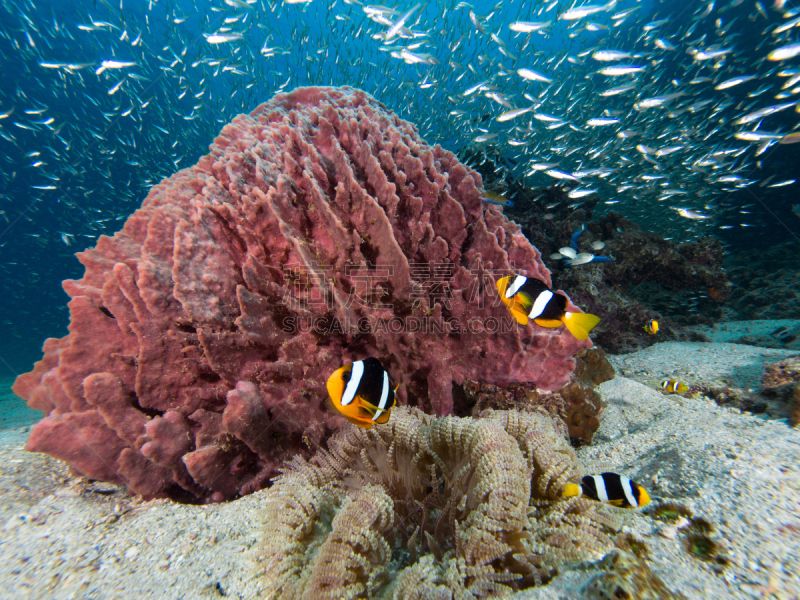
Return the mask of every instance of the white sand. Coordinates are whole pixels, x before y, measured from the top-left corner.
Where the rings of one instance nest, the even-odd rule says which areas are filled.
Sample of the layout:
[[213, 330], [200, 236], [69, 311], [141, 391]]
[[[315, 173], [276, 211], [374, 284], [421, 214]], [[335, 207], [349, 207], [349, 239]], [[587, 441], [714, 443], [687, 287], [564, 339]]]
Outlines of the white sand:
[[[650, 551], [650, 566], [672, 590], [682, 592], [688, 598], [800, 598], [800, 583], [791, 576], [800, 572], [800, 431], [790, 429], [785, 423], [742, 414], [707, 401], [668, 396], [622, 376], [600, 386], [603, 397], [608, 403], [595, 444], [578, 452], [586, 465], [625, 473], [649, 488], [655, 498], [676, 499], [716, 526], [713, 538], [721, 542], [731, 563], [721, 574], [684, 551], [681, 532], [669, 539], [675, 532], [637, 511], [625, 511], [627, 528], [645, 541]], [[200, 507], [174, 504], [166, 501], [141, 502], [106, 484], [94, 484], [70, 476], [65, 466], [49, 457], [24, 453], [24, 430], [7, 430], [0, 435], [0, 573], [5, 598], [268, 598], [268, 590], [260, 590], [247, 551], [257, 541], [263, 492], [227, 504]], [[661, 344], [633, 355], [613, 358], [619, 368], [632, 376], [658, 379], [669, 370], [685, 369], [700, 378], [725, 376], [741, 387], [756, 381], [763, 360], [775, 360], [792, 353], [730, 344], [674, 344]], [[582, 598], [581, 589], [597, 572], [578, 568], [561, 573], [548, 587], [519, 593], [516, 598]]]
[[[649, 489], [654, 499], [678, 501], [711, 523], [717, 531], [710, 537], [721, 544], [731, 564], [717, 575], [709, 564], [689, 556], [683, 545], [683, 534], [679, 532], [673, 540], [662, 536], [660, 531], [671, 534], [668, 526], [637, 511], [627, 511], [626, 527], [648, 545], [651, 569], [674, 591], [679, 591], [690, 599], [727, 599], [772, 597], [789, 599], [800, 597], [800, 433], [783, 423], [740, 414], [707, 401], [666, 396], [629, 379], [619, 377], [600, 386], [603, 397], [609, 403], [594, 445], [578, 452], [585, 465], [597, 465], [630, 476]], [[597, 574], [591, 571], [572, 571], [554, 581], [549, 588], [518, 594], [518, 598], [575, 598], [578, 590]]]
[[259, 497], [251, 496], [234, 503], [209, 506], [185, 506], [166, 501], [140, 502], [108, 484], [92, 484], [81, 478], [71, 477], [66, 466], [46, 456], [27, 453], [21, 447], [25, 437], [5, 435], [0, 442], [0, 529], [4, 529], [0, 543], [0, 579], [3, 583], [2, 598], [186, 598], [246, 597], [236, 592], [253, 573], [246, 550], [256, 542]]
[[678, 380], [689, 385], [702, 383], [707, 384], [721, 380], [732, 386], [754, 391], [760, 388], [764, 364], [777, 362], [787, 357], [797, 355], [796, 351], [775, 349], [728, 343], [667, 342], [658, 344], [632, 354], [609, 356], [609, 360], [614, 366], [618, 374], [658, 388], [665, 378]]

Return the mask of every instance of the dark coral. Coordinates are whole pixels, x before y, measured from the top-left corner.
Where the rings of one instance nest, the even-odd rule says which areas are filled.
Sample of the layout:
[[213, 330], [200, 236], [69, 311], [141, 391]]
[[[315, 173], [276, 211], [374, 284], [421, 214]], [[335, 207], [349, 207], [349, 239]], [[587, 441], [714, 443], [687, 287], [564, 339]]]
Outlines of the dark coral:
[[761, 319], [797, 319], [800, 314], [800, 242], [793, 241], [775, 245], [765, 250], [753, 250], [739, 249], [725, 261], [729, 276], [735, 286], [735, 292], [728, 305], [730, 319], [748, 320]]
[[786, 386], [800, 383], [800, 355], [794, 355], [775, 363], [771, 363], [765, 364], [764, 371], [762, 377], [762, 387], [763, 391], [772, 391], [777, 392]]
[[[607, 244], [603, 251], [614, 258], [614, 262], [562, 270], [554, 273], [554, 284], [570, 291], [573, 298], [584, 310], [600, 316], [603, 320], [593, 332], [594, 341], [613, 353], [643, 348], [658, 341], [704, 341], [703, 337], [690, 327], [699, 323], [710, 324], [721, 314], [721, 303], [726, 299], [730, 286], [721, 265], [723, 253], [719, 240], [705, 238], [697, 242], [677, 245], [653, 233], [643, 231], [613, 212], [587, 225], [587, 229]], [[660, 332], [652, 336], [644, 331], [644, 325], [651, 319], [659, 320]], [[714, 301], [708, 297], [708, 289], [723, 290]]]
[[695, 395], [700, 394], [713, 400], [719, 405], [760, 414], [766, 412], [769, 408], [768, 404], [762, 396], [742, 388], [731, 386], [723, 382], [718, 383], [714, 382], [710, 384], [697, 384], [690, 386], [690, 393], [686, 395]]
[[[708, 341], [692, 327], [698, 323], [711, 324], [720, 314], [731, 293], [731, 286], [722, 267], [723, 248], [717, 239], [707, 238], [685, 244], [676, 244], [654, 233], [643, 230], [617, 212], [611, 211], [598, 218], [593, 218], [597, 197], [589, 197], [576, 206], [568, 197], [567, 189], [559, 186], [538, 190], [534, 206], [524, 212], [510, 212], [522, 226], [523, 231], [542, 253], [544, 261], [552, 271], [553, 286], [568, 291], [574, 302], [584, 310], [602, 317], [602, 322], [591, 332], [594, 342], [613, 353], [634, 351], [661, 341]], [[582, 227], [586, 229], [578, 238], [578, 251], [614, 258], [613, 262], [567, 267], [565, 261], [548, 258], [570, 244], [573, 234]], [[652, 318], [660, 322], [658, 335], [648, 335], [643, 328]], [[598, 251], [591, 248], [593, 241], [604, 241], [605, 247]]]

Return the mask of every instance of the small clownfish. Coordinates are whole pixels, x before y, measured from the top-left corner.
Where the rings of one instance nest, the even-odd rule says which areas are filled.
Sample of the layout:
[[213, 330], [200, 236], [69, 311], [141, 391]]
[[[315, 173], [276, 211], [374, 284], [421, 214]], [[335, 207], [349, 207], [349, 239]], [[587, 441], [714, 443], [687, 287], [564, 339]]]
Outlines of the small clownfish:
[[672, 393], [676, 393], [681, 394], [689, 390], [688, 386], [678, 381], [674, 380], [666, 380], [662, 382], [661, 387], [667, 391]]
[[395, 392], [397, 388], [392, 389], [387, 373], [378, 359], [371, 357], [342, 367], [334, 372], [327, 381], [327, 388], [335, 408], [352, 423], [368, 430], [376, 423], [383, 424], [388, 421], [391, 409], [396, 405]]
[[513, 317], [522, 325], [527, 325], [529, 320], [533, 320], [539, 326], [551, 328], [566, 326], [575, 338], [582, 341], [587, 339], [590, 331], [600, 322], [600, 318], [589, 313], [566, 312], [567, 298], [563, 294], [553, 293], [542, 280], [517, 275], [513, 277], [506, 276], [497, 281], [497, 286], [500, 297], [503, 302], [509, 309]]
[[656, 334], [659, 330], [659, 324], [657, 320], [652, 319], [645, 324], [644, 329], [648, 334]]
[[583, 496], [588, 498], [622, 508], [639, 508], [647, 505], [650, 501], [649, 495], [645, 489], [628, 478], [611, 472], [605, 472], [599, 475], [588, 475], [583, 477], [580, 484], [570, 483], [565, 485], [562, 493], [563, 497]]

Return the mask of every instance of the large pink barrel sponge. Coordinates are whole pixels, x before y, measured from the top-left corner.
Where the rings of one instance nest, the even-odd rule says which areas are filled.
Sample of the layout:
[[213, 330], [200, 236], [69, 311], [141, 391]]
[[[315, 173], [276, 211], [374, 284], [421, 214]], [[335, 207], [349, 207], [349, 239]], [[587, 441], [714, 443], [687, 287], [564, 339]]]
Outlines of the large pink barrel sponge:
[[480, 201], [481, 178], [445, 150], [426, 145], [413, 128], [363, 91], [347, 88], [302, 88], [278, 96], [225, 127], [205, 158], [154, 187], [121, 231], [77, 256], [87, 270], [81, 281], [64, 281], [71, 317], [68, 336], [45, 341], [43, 359], [17, 381], [13, 390], [46, 415], [32, 430], [27, 448], [63, 459], [85, 476], [122, 483], [141, 495], [219, 501], [264, 488], [284, 461], [300, 453], [308, 458], [333, 431], [349, 424], [327, 403], [326, 379], [339, 366], [369, 356], [378, 357], [399, 386], [399, 402], [441, 415], [453, 412], [453, 386], [467, 379], [501, 385], [528, 381], [550, 391], [566, 384], [574, 367], [573, 354], [590, 345], [561, 330], [527, 327], [495, 331], [510, 314], [498, 300], [494, 280], [515, 270], [551, 281], [538, 253], [498, 208]]

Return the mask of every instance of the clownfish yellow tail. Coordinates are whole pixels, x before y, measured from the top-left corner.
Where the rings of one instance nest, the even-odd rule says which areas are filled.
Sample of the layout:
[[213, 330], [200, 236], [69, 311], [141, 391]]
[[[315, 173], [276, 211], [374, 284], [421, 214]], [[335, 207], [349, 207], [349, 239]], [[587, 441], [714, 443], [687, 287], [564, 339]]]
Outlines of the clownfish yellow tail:
[[563, 323], [576, 339], [583, 341], [588, 339], [590, 331], [599, 323], [601, 319], [594, 315], [587, 313], [566, 312], [562, 318]]
[[561, 493], [562, 497], [573, 497], [582, 495], [582, 489], [580, 485], [572, 483], [564, 484], [564, 486]]
[[640, 508], [650, 503], [651, 499], [647, 491], [641, 486], [636, 486], [639, 488], [638, 507]]

